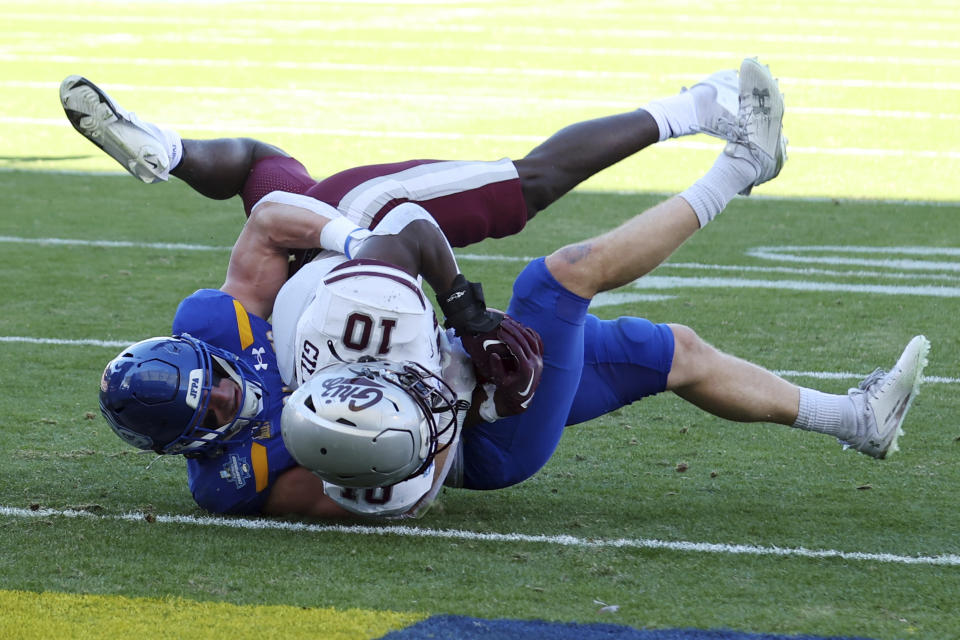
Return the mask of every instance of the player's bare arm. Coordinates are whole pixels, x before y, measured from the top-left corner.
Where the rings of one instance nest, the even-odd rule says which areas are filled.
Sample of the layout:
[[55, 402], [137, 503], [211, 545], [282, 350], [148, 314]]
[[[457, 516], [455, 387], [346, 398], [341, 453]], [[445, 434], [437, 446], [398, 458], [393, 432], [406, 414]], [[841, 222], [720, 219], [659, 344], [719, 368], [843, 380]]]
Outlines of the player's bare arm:
[[324, 493], [323, 481], [304, 467], [296, 466], [279, 475], [273, 484], [269, 497], [263, 508], [263, 513], [270, 515], [287, 515], [296, 514], [325, 519], [340, 519], [356, 517], [340, 506]]
[[374, 235], [365, 240], [355, 257], [363, 259], [374, 259], [389, 263], [414, 277], [422, 276], [436, 293], [449, 290], [456, 277], [460, 272], [446, 238], [435, 224], [426, 220], [414, 220], [406, 225], [400, 232], [394, 235]]
[[[397, 232], [390, 235], [374, 235], [366, 239], [357, 253], [358, 258], [378, 259], [392, 264], [414, 276], [422, 276], [433, 289], [445, 318], [445, 327], [454, 329], [472, 359], [480, 384], [491, 382], [496, 385], [513, 384], [518, 362], [523, 357], [512, 349], [501, 328], [504, 317], [502, 312], [487, 308], [481, 285], [469, 281], [460, 273], [448, 241], [440, 229], [423, 209], [408, 202], [393, 210], [383, 222], [395, 225]], [[501, 405], [500, 410], [505, 412], [508, 405], [513, 407], [513, 412], [497, 414], [502, 416], [523, 411], [526, 407], [520, 401]], [[531, 395], [536, 388], [535, 384], [527, 388]], [[530, 379], [538, 383], [539, 375]]]
[[[286, 203], [268, 201], [259, 203], [253, 210], [238, 238], [231, 253], [225, 281], [221, 289], [238, 299], [248, 311], [264, 318], [270, 317], [275, 298], [287, 278], [288, 250], [293, 249], [320, 247], [323, 230], [331, 219], [339, 218], [339, 214], [333, 208], [318, 201], [311, 202], [311, 209]], [[323, 215], [324, 208], [329, 209], [329, 215]]]

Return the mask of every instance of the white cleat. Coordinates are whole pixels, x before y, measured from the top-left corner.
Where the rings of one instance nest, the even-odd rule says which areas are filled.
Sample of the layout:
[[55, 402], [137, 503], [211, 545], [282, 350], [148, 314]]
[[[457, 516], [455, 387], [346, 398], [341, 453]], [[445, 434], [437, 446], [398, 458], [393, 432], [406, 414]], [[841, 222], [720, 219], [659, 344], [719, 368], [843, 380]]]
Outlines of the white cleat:
[[66, 78], [60, 85], [60, 99], [66, 115], [76, 130], [116, 160], [131, 174], [147, 183], [151, 183], [168, 180], [170, 159], [166, 141], [156, 129], [141, 122], [134, 113], [128, 112], [113, 102], [107, 94], [85, 78], [74, 75]]
[[690, 91], [702, 86], [712, 87], [712, 99], [708, 99], [699, 91], [695, 98], [695, 104], [697, 124], [689, 133], [702, 133], [733, 142], [742, 138], [738, 122], [739, 106], [739, 82], [736, 70], [725, 70], [714, 73], [692, 87]]
[[858, 410], [857, 435], [843, 444], [848, 447], [875, 458], [882, 459], [898, 450], [897, 439], [903, 433], [902, 424], [913, 400], [918, 392], [930, 347], [929, 341], [923, 336], [916, 336], [908, 344], [891, 371], [886, 374], [879, 368], [860, 383], [859, 387], [848, 392]]
[[779, 174], [787, 158], [787, 138], [783, 135], [782, 124], [784, 109], [784, 98], [768, 67], [762, 64], [755, 58], [745, 58], [741, 65], [739, 75], [739, 111], [737, 121], [740, 136], [728, 144], [724, 151], [731, 156], [751, 159], [759, 168], [758, 178], [740, 194], [749, 195], [753, 187], [773, 179]]

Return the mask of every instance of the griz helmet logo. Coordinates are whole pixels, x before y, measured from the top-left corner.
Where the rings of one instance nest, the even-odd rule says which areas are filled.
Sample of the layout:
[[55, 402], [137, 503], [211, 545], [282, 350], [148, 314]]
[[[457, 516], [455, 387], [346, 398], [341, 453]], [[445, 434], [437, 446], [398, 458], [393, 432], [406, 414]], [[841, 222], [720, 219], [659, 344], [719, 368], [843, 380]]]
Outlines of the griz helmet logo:
[[423, 473], [438, 453], [448, 448], [455, 441], [459, 426], [459, 411], [464, 410], [454, 391], [442, 378], [415, 362], [390, 362], [371, 358], [352, 362], [338, 362], [325, 367], [292, 394], [283, 409], [281, 427], [284, 445], [296, 461], [322, 479], [342, 487], [367, 488], [389, 486]]
[[350, 411], [359, 412], [378, 404], [384, 397], [382, 385], [365, 377], [358, 377], [352, 378], [338, 377], [324, 380], [322, 384], [323, 391], [318, 395], [329, 403], [337, 400], [345, 404]]

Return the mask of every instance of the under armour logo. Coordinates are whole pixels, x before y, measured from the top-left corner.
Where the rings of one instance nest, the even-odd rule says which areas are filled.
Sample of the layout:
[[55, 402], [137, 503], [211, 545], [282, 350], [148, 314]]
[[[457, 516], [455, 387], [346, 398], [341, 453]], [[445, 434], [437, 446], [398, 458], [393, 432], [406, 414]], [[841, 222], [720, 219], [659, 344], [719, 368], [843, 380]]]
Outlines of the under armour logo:
[[770, 96], [769, 89], [760, 90], [754, 87], [753, 92], [753, 96], [757, 102], [757, 106], [752, 107], [755, 114], [759, 113], [765, 115], [769, 115], [771, 110], [769, 106], [765, 105]]
[[257, 348], [251, 349], [251, 354], [255, 356], [257, 360], [257, 364], [253, 365], [255, 370], [264, 370], [268, 368], [268, 364], [263, 361], [263, 355], [265, 352], [265, 348], [261, 347], [262, 348]]

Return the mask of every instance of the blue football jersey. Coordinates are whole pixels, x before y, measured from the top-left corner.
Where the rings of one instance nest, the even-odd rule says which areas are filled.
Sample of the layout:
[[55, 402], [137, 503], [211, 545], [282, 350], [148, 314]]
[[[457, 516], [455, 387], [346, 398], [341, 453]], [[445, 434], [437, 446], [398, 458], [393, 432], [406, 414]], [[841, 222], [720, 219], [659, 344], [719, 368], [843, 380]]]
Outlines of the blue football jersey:
[[278, 369], [270, 322], [247, 312], [238, 300], [220, 290], [202, 289], [181, 301], [173, 321], [173, 334], [189, 333], [192, 337], [236, 354], [256, 371], [263, 383], [266, 419], [239, 433], [214, 456], [187, 459], [189, 487], [198, 505], [214, 513], [258, 513], [269, 495], [269, 488], [278, 475], [297, 464], [283, 445], [281, 434], [281, 415], [284, 401], [289, 392], [284, 385]]

